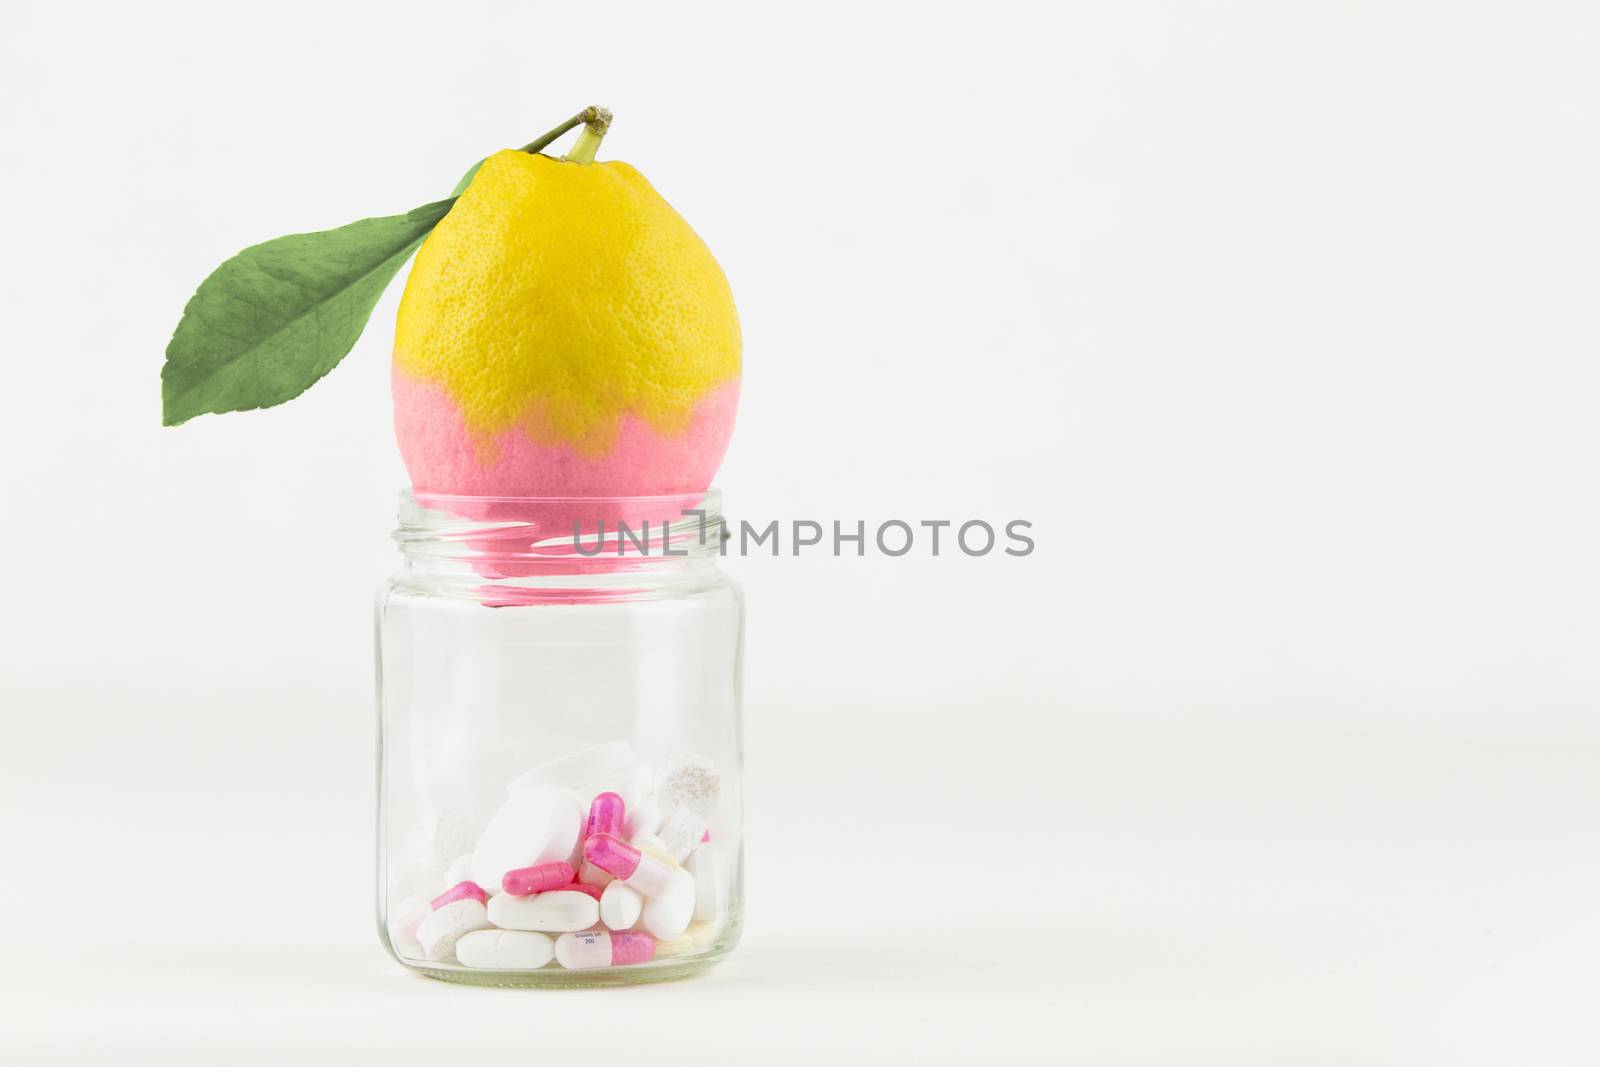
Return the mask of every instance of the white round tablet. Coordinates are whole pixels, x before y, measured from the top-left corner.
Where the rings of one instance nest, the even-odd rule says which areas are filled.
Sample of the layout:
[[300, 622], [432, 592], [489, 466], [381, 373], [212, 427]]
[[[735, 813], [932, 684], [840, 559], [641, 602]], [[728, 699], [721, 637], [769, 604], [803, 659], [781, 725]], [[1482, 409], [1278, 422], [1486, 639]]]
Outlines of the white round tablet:
[[515, 794], [506, 801], [489, 822], [472, 853], [472, 880], [482, 887], [498, 892], [507, 871], [543, 863], [569, 860], [576, 848], [584, 817], [581, 801], [572, 790], [547, 786], [536, 786]]
[[416, 936], [425, 958], [432, 961], [442, 961], [450, 958], [459, 939], [469, 932], [487, 928], [490, 924], [484, 905], [475, 898], [464, 898], [452, 902], [431, 912], [418, 926]]
[[643, 897], [637, 890], [619, 881], [612, 881], [603, 890], [600, 900], [600, 919], [611, 930], [624, 930], [632, 928], [640, 917], [643, 905]]
[[554, 786], [570, 789], [577, 789], [610, 774], [625, 770], [636, 762], [631, 742], [624, 740], [616, 740], [580, 750], [547, 762], [526, 772], [511, 782], [507, 789], [508, 793], [514, 795], [524, 790], [541, 786]]
[[695, 879], [685, 870], [676, 868], [672, 871], [670, 883], [665, 893], [646, 899], [642, 909], [641, 921], [644, 929], [660, 940], [674, 938], [684, 933], [692, 918], [695, 900]]

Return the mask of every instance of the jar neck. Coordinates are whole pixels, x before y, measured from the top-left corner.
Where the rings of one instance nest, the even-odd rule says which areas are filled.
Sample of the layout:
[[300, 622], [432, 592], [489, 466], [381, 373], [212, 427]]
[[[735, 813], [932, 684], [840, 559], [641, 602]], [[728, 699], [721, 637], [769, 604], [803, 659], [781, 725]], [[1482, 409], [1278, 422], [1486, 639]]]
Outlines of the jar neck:
[[604, 575], [668, 576], [699, 567], [713, 566], [719, 556], [721, 524], [721, 493], [714, 488], [703, 493], [640, 497], [483, 497], [401, 492], [398, 525], [394, 535], [408, 569], [429, 574], [469, 576], [480, 581], [518, 581]]

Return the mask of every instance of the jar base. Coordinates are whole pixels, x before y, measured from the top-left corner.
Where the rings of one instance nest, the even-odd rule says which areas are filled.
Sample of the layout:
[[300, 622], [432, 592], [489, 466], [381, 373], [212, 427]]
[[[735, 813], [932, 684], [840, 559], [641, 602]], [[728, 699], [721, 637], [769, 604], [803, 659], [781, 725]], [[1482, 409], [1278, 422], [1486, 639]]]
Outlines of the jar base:
[[665, 962], [661, 964], [574, 971], [555, 966], [529, 971], [502, 971], [456, 967], [445, 968], [407, 964], [407, 969], [431, 979], [457, 984], [499, 988], [556, 989], [598, 988], [662, 983], [685, 980], [707, 972], [724, 957], [720, 955]]
[[498, 989], [605, 989], [614, 985], [652, 985], [658, 982], [676, 982], [705, 973], [723, 961], [733, 949], [735, 937], [726, 944], [715, 942], [707, 950], [696, 955], [629, 966], [610, 966], [589, 971], [569, 971], [556, 963], [531, 971], [493, 971], [483, 968], [433, 963], [415, 963], [409, 960], [399, 961], [407, 970], [441, 982], [452, 982], [457, 985], [489, 985]]
[[642, 964], [586, 970], [569, 970], [554, 962], [535, 970], [502, 970], [466, 967], [455, 963], [430, 963], [404, 956], [384, 937], [384, 942], [392, 957], [408, 970], [431, 979], [456, 984], [487, 987], [564, 989], [616, 987], [681, 981], [707, 972], [731, 953], [739, 941], [742, 923], [736, 919], [727, 923], [713, 941], [698, 953], [655, 960]]

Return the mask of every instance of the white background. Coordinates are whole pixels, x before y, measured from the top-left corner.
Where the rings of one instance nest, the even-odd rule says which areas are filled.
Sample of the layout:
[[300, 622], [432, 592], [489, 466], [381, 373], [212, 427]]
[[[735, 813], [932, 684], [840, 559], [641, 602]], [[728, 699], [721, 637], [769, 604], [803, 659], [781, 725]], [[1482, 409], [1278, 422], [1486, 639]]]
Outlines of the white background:
[[[327, 3], [35, 5], [7, 11], [0, 52], [5, 457], [0, 1058], [12, 1063], [440, 1063], [463, 1059], [654, 1063], [1041, 1059], [1102, 1064], [1593, 1063], [1600, 932], [1597, 411], [1600, 407], [1600, 22], [1591, 4], [628, 5]], [[395, 562], [387, 536], [403, 474], [389, 429], [388, 358], [397, 285], [344, 365], [288, 407], [160, 429], [158, 371], [168, 336], [197, 281], [242, 245], [436, 200], [488, 150], [521, 144], [589, 102], [618, 114], [601, 155], [636, 163], [706, 238], [734, 283], [747, 343], [740, 425], [719, 482], [736, 517], [1032, 520], [1039, 549], [1029, 558], [732, 559], [748, 593], [749, 924], [742, 949], [711, 977], [671, 987], [556, 995], [451, 988], [407, 975], [381, 953], [372, 929], [371, 591]]]

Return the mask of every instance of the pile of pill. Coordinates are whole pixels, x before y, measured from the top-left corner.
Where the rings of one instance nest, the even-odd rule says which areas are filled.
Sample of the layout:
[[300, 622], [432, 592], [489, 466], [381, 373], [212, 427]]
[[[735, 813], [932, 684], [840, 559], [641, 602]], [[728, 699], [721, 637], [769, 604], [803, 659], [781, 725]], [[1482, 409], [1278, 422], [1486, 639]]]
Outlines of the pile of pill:
[[715, 938], [721, 910], [723, 886], [709, 827], [721, 794], [720, 776], [711, 760], [690, 753], [671, 757], [660, 774], [634, 760], [631, 744], [621, 740], [583, 750], [530, 771], [510, 783], [506, 800], [489, 821], [472, 851], [453, 860], [443, 880], [443, 892], [394, 914], [389, 933], [399, 954], [434, 963], [453, 961], [469, 968], [530, 971], [551, 963], [576, 970], [621, 966], [703, 951]]

